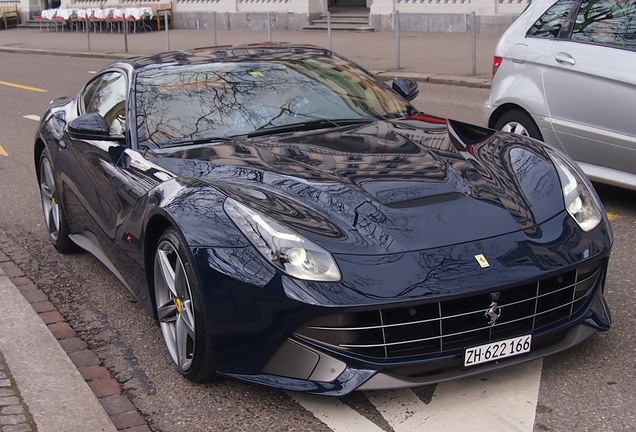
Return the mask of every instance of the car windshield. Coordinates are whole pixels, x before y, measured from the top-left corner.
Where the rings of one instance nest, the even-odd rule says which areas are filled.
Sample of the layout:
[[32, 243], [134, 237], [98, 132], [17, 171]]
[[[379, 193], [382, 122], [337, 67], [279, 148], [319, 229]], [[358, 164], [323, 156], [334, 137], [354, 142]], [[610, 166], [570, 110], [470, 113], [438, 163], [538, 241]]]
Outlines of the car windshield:
[[149, 144], [160, 147], [185, 143], [210, 141], [244, 135], [258, 130], [260, 135], [269, 128], [277, 132], [284, 131], [284, 125], [327, 127], [346, 120], [348, 124], [357, 120], [363, 121], [375, 118], [400, 118], [408, 115], [410, 106], [371, 75], [338, 56], [297, 56], [286, 54], [272, 56], [275, 60], [242, 62], [221, 62], [198, 65], [172, 66], [139, 72], [135, 86], [137, 125], [140, 144]]

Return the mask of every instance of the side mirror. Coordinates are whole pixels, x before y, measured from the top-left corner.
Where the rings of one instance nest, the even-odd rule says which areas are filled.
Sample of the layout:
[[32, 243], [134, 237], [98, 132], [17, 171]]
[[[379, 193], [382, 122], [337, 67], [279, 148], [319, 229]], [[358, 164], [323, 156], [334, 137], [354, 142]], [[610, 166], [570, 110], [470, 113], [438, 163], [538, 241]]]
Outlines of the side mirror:
[[419, 94], [419, 90], [417, 82], [409, 79], [400, 77], [393, 78], [392, 89], [408, 101], [414, 100]]
[[110, 138], [109, 127], [104, 118], [100, 114], [94, 113], [89, 113], [73, 119], [68, 125], [68, 132], [72, 135], [80, 138], [93, 139], [103, 139]]

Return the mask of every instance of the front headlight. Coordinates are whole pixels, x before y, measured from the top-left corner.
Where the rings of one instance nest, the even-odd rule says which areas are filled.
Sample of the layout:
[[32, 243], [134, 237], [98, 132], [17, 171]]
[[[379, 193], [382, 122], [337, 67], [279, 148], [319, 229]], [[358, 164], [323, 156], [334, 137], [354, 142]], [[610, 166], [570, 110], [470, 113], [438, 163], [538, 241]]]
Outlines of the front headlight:
[[224, 203], [224, 210], [246, 237], [263, 256], [276, 267], [291, 276], [302, 280], [328, 282], [338, 282], [341, 278], [341, 274], [331, 254], [319, 246], [265, 215], [250, 208], [228, 197]]
[[566, 208], [568, 212], [583, 230], [587, 232], [598, 226], [602, 219], [602, 208], [590, 186], [587, 182], [573, 165], [559, 154], [553, 151], [547, 151], [557, 169], [561, 183]]

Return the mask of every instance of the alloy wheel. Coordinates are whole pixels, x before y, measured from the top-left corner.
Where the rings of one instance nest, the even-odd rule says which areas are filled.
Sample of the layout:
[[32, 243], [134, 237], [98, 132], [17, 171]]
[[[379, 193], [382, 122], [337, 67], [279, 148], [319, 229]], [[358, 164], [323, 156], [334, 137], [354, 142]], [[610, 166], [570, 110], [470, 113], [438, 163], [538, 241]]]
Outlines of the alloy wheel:
[[56, 188], [52, 167], [48, 158], [43, 157], [40, 166], [40, 184], [42, 204], [45, 222], [51, 239], [55, 243], [59, 237], [60, 228], [61, 212], [59, 203], [57, 202], [55, 194]]
[[169, 241], [163, 239], [158, 246], [155, 257], [154, 270], [154, 282], [158, 317], [160, 325], [168, 350], [173, 361], [182, 373], [188, 372], [192, 366], [196, 337], [194, 309], [189, 281], [181, 258], [175, 246]]
[[524, 136], [529, 137], [531, 136], [526, 128], [522, 123], [512, 121], [507, 123], [503, 126], [501, 130], [505, 132], [513, 133]]

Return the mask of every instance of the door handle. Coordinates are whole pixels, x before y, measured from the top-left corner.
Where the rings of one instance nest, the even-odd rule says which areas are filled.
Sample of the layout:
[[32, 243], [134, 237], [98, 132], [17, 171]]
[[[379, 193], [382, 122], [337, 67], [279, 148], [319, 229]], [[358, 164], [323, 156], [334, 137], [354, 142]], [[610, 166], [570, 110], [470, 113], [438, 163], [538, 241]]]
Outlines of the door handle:
[[555, 55], [555, 59], [558, 63], [563, 64], [575, 65], [576, 63], [575, 59], [570, 55], [566, 53], [562, 52], [560, 52]]

